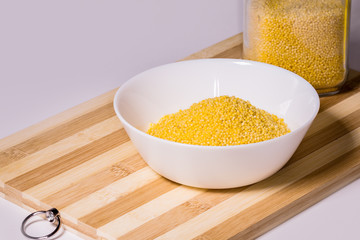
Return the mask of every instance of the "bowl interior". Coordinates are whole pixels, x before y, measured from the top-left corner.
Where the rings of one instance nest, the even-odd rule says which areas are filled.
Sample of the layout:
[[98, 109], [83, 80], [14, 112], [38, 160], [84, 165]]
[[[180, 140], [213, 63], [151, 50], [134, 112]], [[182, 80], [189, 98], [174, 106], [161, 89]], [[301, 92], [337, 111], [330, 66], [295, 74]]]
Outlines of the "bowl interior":
[[146, 131], [151, 123], [155, 123], [163, 116], [189, 107], [194, 103], [207, 98], [224, 95], [235, 96], [249, 101], [255, 106], [283, 118], [292, 131], [313, 120], [319, 108], [319, 97], [313, 87], [306, 81], [292, 72], [267, 64], [252, 61], [228, 59], [208, 59], [179, 62], [165, 65], [148, 70], [134, 77], [125, 83], [118, 91], [115, 98], [115, 108], [120, 118], [141, 131]]

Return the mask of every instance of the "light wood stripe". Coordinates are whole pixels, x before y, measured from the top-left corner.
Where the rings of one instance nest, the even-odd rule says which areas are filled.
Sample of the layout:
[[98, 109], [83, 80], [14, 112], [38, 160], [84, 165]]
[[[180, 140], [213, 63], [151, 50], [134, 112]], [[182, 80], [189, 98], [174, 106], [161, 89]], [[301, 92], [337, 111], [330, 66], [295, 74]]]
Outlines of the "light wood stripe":
[[148, 167], [145, 167], [133, 173], [128, 176], [117, 181], [91, 194], [72, 204], [67, 206], [60, 210], [65, 213], [69, 215], [74, 216], [78, 219], [94, 212], [103, 206], [107, 205], [113, 202], [122, 197], [127, 195], [148, 184], [160, 178], [160, 176]]
[[[98, 233], [99, 236], [102, 236], [108, 239], [115, 238], [119, 237], [151, 220], [156, 218], [177, 206], [202, 193], [206, 190], [200, 189], [192, 188], [184, 186], [180, 186], [162, 195], [147, 203], [142, 205], [135, 209], [129, 212], [99, 228]], [[137, 239], [143, 239], [143, 236], [136, 235]], [[155, 228], [163, 227], [159, 223]], [[172, 218], [177, 219], [180, 215], [176, 215]], [[148, 230], [145, 237], [150, 237]], [[135, 238], [127, 238], [130, 239], [135, 239]]]
[[80, 131], [90, 127], [107, 119], [115, 115], [112, 103], [109, 103], [102, 107], [84, 115], [78, 117], [57, 127], [51, 129], [39, 135], [33, 137], [25, 141], [14, 146], [17, 149], [27, 154], [31, 154], [49, 146], [55, 143]]
[[[282, 169], [275, 175], [274, 175], [266, 180], [251, 186], [245, 190], [222, 202], [216, 206], [184, 223], [174, 228], [170, 231], [155, 239], [191, 239], [196, 237], [215, 227], [230, 218], [240, 213], [244, 210], [278, 192], [291, 184], [323, 166], [329, 162], [334, 160], [360, 145], [360, 128], [357, 129], [323, 147], [313, 153], [308, 155], [301, 160]], [[196, 230], [190, 226], [197, 226]], [[230, 208], [227, 206], [233, 206]]]
[[142, 168], [147, 166], [140, 156], [136, 154], [111, 166], [101, 170], [88, 177], [80, 179], [78, 182], [73, 182], [69, 187], [65, 188], [53, 193], [42, 199], [42, 201], [58, 208], [64, 208], [69, 205], [70, 205], [95, 192], [118, 180], [123, 178]]
[[104, 225], [126, 213], [146, 203], [179, 186], [179, 184], [169, 181], [162, 177], [148, 184], [143, 186], [128, 194], [119, 198], [114, 201], [79, 219], [81, 221], [95, 228], [98, 228]]
[[26, 128], [16, 133], [6, 137], [0, 140], [0, 151], [4, 150], [28, 140], [33, 137], [39, 135], [56, 127], [70, 121], [83, 115], [93, 111], [104, 106], [112, 102], [115, 93], [118, 89], [115, 89], [108, 92], [87, 101], [71, 108], [67, 110]]
[[125, 129], [121, 129], [104, 137], [94, 141], [89, 144], [82, 147], [70, 153], [60, 157], [52, 161], [32, 170], [9, 181], [6, 184], [15, 188], [19, 189], [20, 191], [24, 191], [31, 187], [49, 179], [50, 178], [62, 173], [87, 161], [92, 158], [112, 149], [113, 148], [120, 145], [129, 140], [128, 136], [125, 133]]
[[129, 229], [128, 228], [127, 233], [121, 233], [124, 234], [120, 236], [113, 234], [119, 237], [116, 239], [133, 239], [137, 238], [142, 239], [153, 239], [165, 233], [175, 227], [180, 225], [189, 220], [207, 211], [218, 204], [233, 196], [233, 194], [238, 193], [242, 191], [248, 187], [244, 187], [242, 188], [231, 189], [221, 190], [208, 190], [192, 198], [178, 206], [175, 207], [155, 218], [148, 221], [142, 225], [133, 230]]
[[[114, 148], [64, 172], [38, 184], [24, 191], [25, 194], [30, 195], [45, 202], [50, 201], [51, 205], [61, 207], [58, 205], [54, 205], [54, 203], [51, 199], [58, 202], [63, 201], [61, 196], [64, 196], [67, 191], [69, 193], [72, 188], [81, 186], [81, 189], [76, 192], [78, 194], [83, 191], [87, 193], [92, 190], [98, 185], [102, 185], [108, 182], [111, 183], [115, 179], [120, 179], [122, 176], [112, 171], [112, 166], [119, 164], [123, 161], [128, 161], [138, 155], [136, 149], [130, 141], [128, 141]], [[123, 169], [128, 171], [127, 173], [129, 174], [134, 171], [131, 165], [124, 165]], [[100, 178], [104, 181], [99, 182], [97, 178], [99, 172], [105, 172], [106, 175], [102, 174], [104, 178]], [[139, 162], [141, 161], [143, 168], [145, 164], [138, 156]], [[81, 180], [86, 178], [86, 185]], [[56, 194], [55, 199], [50, 196]], [[85, 187], [90, 184], [89, 188]], [[78, 182], [82, 182], [80, 186]], [[65, 195], [69, 198], [69, 194]], [[106, 178], [109, 178], [107, 182]], [[54, 186], [50, 188], [49, 186]]]
[[25, 157], [4, 167], [0, 167], [0, 185], [4, 185], [4, 183], [16, 177], [32, 170], [42, 165], [52, 161], [61, 156], [68, 154], [73, 151], [114, 132], [122, 128], [120, 121], [115, 117], [113, 117], [82, 131], [79, 132], [52, 145], [46, 148]]

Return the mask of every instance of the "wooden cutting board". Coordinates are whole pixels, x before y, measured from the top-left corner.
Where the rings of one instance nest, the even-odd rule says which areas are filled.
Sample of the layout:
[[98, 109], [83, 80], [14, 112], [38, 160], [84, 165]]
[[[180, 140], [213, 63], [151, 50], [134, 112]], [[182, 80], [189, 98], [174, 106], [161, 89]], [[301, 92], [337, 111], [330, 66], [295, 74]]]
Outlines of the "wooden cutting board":
[[[262, 234], [324, 198], [360, 176], [360, 72], [350, 71], [349, 82], [341, 93], [334, 96], [321, 98], [321, 109], [311, 128], [298, 149], [287, 165], [274, 175], [263, 181], [246, 187], [224, 190], [210, 190], [187, 187], [170, 181], [153, 172], [140, 157], [114, 113], [112, 103], [115, 90], [109, 92], [8, 137], [0, 140], [0, 188], [1, 196], [31, 210], [44, 210], [54, 207], [58, 208], [66, 226], [87, 238], [107, 239], [252, 239]], [[223, 58], [241, 58], [242, 35], [239, 34], [186, 58], [188, 59], [218, 57]]]

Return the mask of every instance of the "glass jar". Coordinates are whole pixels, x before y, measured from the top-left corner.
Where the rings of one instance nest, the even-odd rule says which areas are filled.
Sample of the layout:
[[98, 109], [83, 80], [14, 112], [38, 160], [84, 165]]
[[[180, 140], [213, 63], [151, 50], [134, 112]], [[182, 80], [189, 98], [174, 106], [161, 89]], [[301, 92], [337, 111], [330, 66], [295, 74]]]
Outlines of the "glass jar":
[[350, 12], [351, 0], [245, 0], [245, 16], [243, 53], [243, 57], [246, 59], [268, 63], [287, 69], [301, 76], [314, 86], [320, 95], [327, 95], [337, 93], [346, 80], [348, 69], [348, 47]]

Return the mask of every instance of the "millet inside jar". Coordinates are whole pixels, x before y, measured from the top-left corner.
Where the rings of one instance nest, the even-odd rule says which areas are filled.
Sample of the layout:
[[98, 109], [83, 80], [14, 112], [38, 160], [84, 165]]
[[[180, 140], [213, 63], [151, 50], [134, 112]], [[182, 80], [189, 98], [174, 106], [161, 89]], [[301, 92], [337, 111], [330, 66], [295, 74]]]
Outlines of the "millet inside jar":
[[346, 54], [345, 37], [346, 33], [345, 20], [345, 7], [343, 1], [338, 0], [253, 0], [247, 10], [247, 34], [244, 45], [244, 58], [267, 63], [282, 67], [296, 73], [304, 78], [309, 82], [318, 90], [336, 87], [343, 81], [346, 75]]

